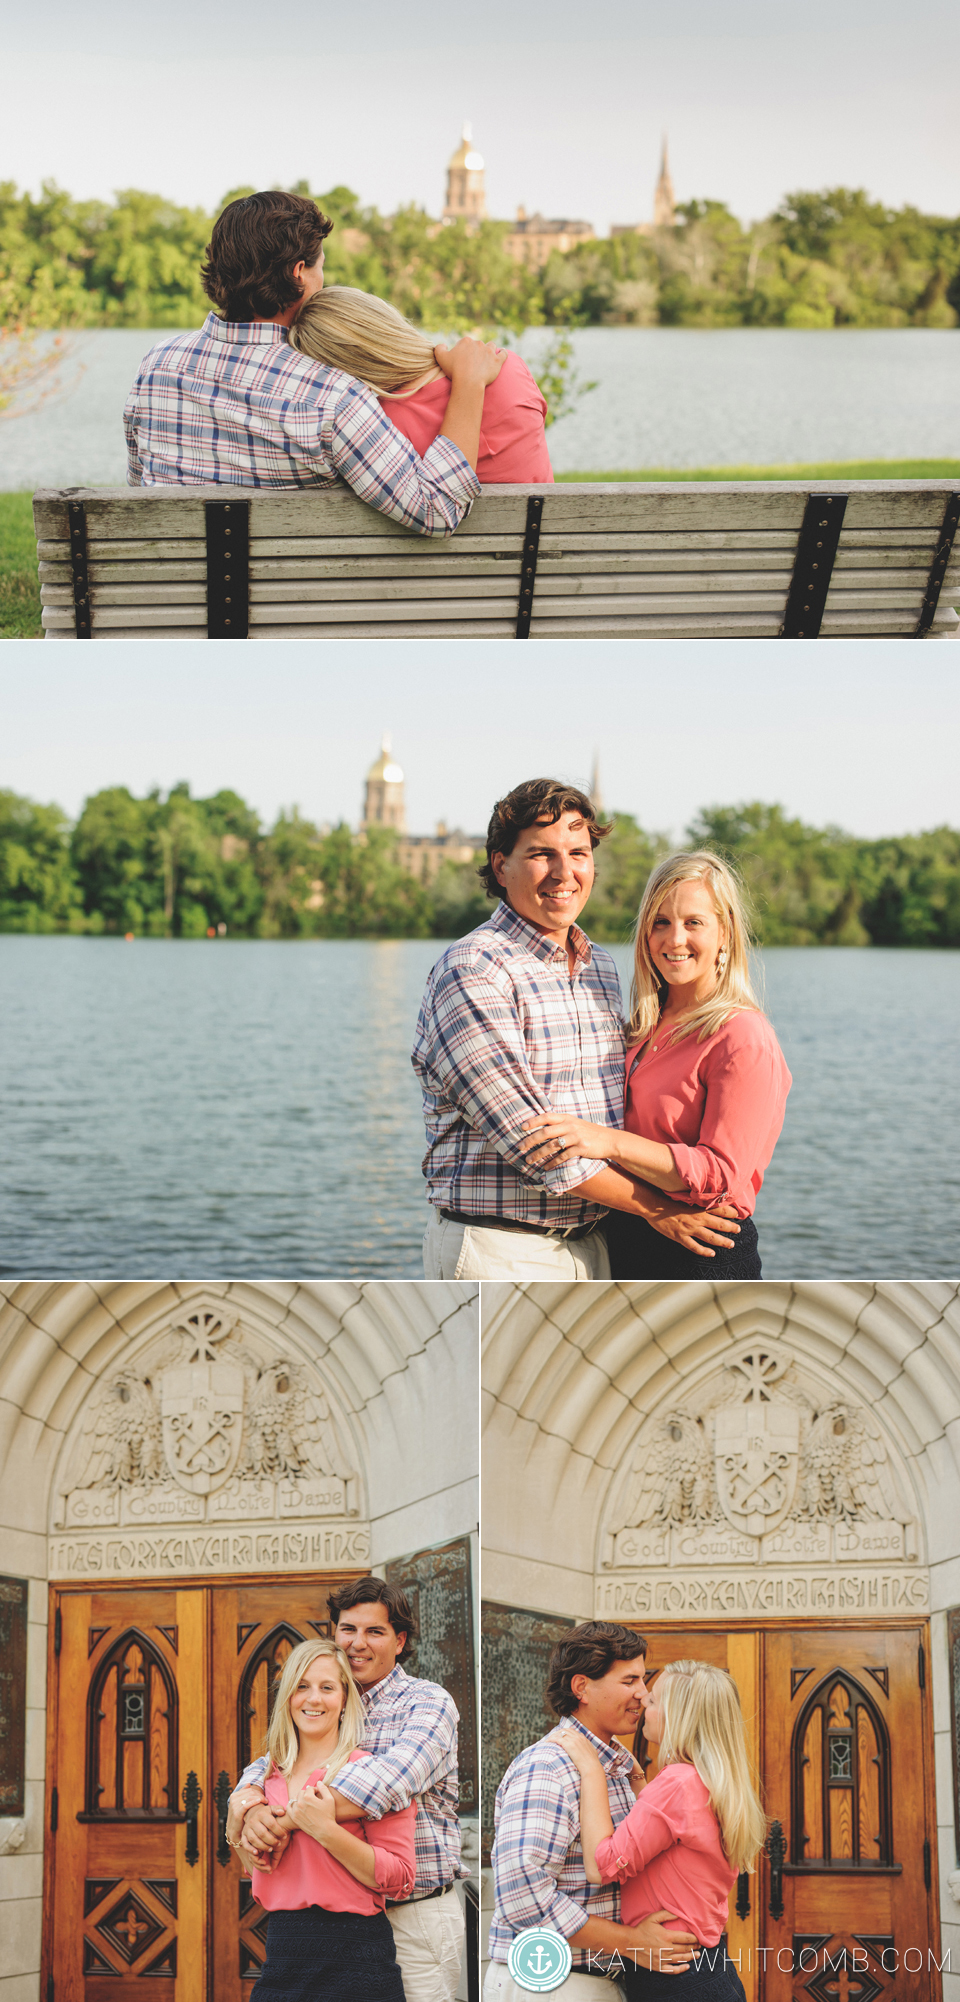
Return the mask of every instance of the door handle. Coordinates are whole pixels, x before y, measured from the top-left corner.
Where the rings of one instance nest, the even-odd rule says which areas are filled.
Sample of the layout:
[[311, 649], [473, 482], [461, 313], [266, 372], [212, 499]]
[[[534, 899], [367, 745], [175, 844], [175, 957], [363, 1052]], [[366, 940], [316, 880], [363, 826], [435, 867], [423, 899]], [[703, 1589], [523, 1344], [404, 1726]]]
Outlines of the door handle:
[[185, 1858], [188, 1864], [195, 1865], [199, 1857], [198, 1834], [198, 1810], [203, 1797], [195, 1771], [189, 1771], [182, 1794], [185, 1811], [186, 1827], [186, 1841]]
[[786, 1855], [787, 1845], [781, 1825], [778, 1821], [773, 1821], [766, 1847], [770, 1865], [770, 1887], [769, 1910], [771, 1916], [776, 1922], [781, 1919], [784, 1911], [783, 1898], [783, 1867]]
[[229, 1864], [231, 1852], [226, 1833], [231, 1787], [229, 1775], [221, 1770], [216, 1783], [214, 1796], [217, 1814], [217, 1841], [216, 1858], [223, 1867]]

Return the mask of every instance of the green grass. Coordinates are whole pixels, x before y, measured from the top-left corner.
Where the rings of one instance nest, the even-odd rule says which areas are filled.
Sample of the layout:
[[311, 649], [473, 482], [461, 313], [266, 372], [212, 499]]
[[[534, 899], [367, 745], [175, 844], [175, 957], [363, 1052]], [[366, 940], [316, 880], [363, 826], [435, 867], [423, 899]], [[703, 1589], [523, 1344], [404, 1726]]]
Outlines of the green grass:
[[593, 472], [575, 471], [555, 475], [558, 481], [607, 483], [630, 482], [678, 482], [772, 480], [820, 481], [915, 479], [960, 479], [960, 460], [880, 460], [876, 461], [757, 466], [745, 465], [680, 470], [661, 468]]
[[0, 493], [0, 638], [42, 638], [41, 611], [31, 494], [27, 493]]

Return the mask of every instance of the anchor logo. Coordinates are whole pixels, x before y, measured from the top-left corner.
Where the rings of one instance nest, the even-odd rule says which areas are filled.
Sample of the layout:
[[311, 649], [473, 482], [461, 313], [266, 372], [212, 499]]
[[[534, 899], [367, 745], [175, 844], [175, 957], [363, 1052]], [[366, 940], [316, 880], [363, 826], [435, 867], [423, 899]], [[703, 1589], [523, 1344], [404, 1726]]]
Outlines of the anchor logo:
[[556, 1931], [546, 1927], [525, 1929], [514, 1938], [508, 1956], [508, 1969], [515, 1983], [525, 1991], [542, 1993], [557, 1989], [566, 1979], [572, 1967], [572, 1953], [567, 1941]]

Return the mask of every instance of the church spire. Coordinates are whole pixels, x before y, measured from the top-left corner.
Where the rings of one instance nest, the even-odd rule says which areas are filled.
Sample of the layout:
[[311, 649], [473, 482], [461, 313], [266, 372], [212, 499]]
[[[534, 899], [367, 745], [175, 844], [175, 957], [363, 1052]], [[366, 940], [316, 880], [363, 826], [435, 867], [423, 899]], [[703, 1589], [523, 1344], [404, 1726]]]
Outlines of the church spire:
[[655, 228], [671, 228], [675, 226], [675, 198], [673, 185], [669, 170], [667, 137], [664, 133], [662, 140], [660, 171], [654, 197], [654, 211], [653, 220]]
[[589, 794], [596, 818], [601, 821], [605, 816], [605, 810], [603, 805], [600, 786], [599, 753], [595, 751], [594, 756], [590, 782]]

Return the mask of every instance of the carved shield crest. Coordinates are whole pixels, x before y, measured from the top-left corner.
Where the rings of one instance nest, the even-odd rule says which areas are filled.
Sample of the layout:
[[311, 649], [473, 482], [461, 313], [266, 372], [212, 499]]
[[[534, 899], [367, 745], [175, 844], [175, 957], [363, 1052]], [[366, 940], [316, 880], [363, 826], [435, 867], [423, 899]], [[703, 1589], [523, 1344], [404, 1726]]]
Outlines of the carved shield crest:
[[221, 1487], [231, 1476], [239, 1455], [243, 1426], [244, 1372], [232, 1363], [211, 1359], [208, 1350], [207, 1357], [165, 1370], [161, 1378], [162, 1435], [165, 1458], [176, 1481], [191, 1493], [206, 1496]]
[[799, 1464], [799, 1411], [786, 1402], [774, 1399], [721, 1407], [715, 1415], [715, 1452], [717, 1495], [726, 1520], [738, 1531], [758, 1536], [777, 1529], [787, 1516], [795, 1495]]

